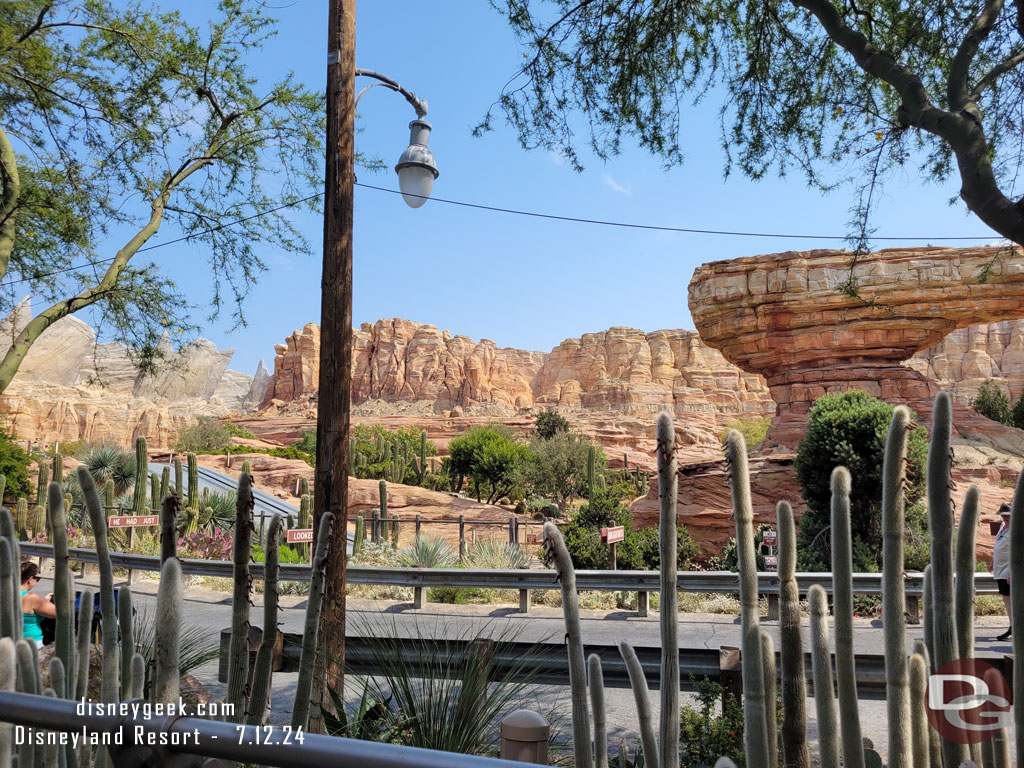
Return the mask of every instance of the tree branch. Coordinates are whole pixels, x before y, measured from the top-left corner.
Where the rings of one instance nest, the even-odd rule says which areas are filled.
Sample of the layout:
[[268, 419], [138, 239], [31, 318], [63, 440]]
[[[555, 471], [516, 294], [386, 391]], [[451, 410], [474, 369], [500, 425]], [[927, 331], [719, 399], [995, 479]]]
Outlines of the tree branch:
[[986, 0], [985, 5], [971, 29], [963, 39], [951, 63], [947, 84], [947, 106], [952, 111], [967, 110], [976, 119], [980, 118], [977, 106], [970, 101], [968, 83], [970, 66], [981, 44], [990, 33], [1003, 8], [1003, 0]]
[[17, 39], [17, 43], [21, 43], [28, 39], [32, 35], [43, 27], [43, 22], [46, 15], [52, 7], [52, 3], [45, 3], [41, 9], [34, 24], [30, 27]]
[[6, 275], [16, 236], [15, 213], [20, 192], [20, 180], [15, 152], [5, 131], [0, 127], [0, 179], [3, 185], [2, 194], [0, 198], [0, 278]]
[[970, 95], [969, 100], [974, 102], [978, 101], [985, 90], [995, 84], [999, 77], [1014, 69], [1024, 61], [1024, 50], [1019, 50], [1009, 55], [981, 78]]

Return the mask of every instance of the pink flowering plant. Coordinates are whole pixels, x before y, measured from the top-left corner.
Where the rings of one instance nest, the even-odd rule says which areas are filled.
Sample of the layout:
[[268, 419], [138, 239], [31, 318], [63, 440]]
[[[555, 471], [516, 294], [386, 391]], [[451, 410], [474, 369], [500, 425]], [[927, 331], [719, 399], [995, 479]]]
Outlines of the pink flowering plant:
[[227, 560], [231, 559], [232, 541], [231, 531], [215, 527], [212, 531], [196, 531], [179, 538], [178, 543], [178, 556], [184, 558], [215, 560]]

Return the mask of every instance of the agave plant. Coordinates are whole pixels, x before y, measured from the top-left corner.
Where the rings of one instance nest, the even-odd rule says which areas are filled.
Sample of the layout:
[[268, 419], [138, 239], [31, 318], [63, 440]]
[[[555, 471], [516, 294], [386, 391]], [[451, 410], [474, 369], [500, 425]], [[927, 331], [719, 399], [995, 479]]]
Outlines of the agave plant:
[[204, 488], [200, 496], [199, 509], [203, 510], [212, 509], [212, 514], [207, 522], [202, 515], [204, 521], [203, 528], [209, 532], [219, 528], [229, 530], [233, 529], [236, 513], [237, 494], [234, 490], [223, 493]]
[[518, 545], [496, 538], [482, 540], [470, 546], [467, 552], [465, 560], [467, 566], [475, 568], [514, 569], [528, 568], [530, 563], [530, 555], [522, 550]]
[[423, 536], [413, 542], [413, 546], [404, 548], [398, 552], [399, 564], [403, 567], [442, 568], [454, 567], [458, 561], [457, 555], [452, 546], [441, 538]]
[[102, 487], [108, 479], [113, 480], [115, 485], [115, 493], [119, 495], [126, 493], [133, 488], [138, 471], [134, 454], [122, 451], [116, 447], [107, 445], [101, 445], [90, 451], [83, 460], [98, 487]]
[[[202, 626], [194, 624], [183, 624], [180, 633], [180, 647], [179, 668], [182, 676], [190, 673], [203, 665], [220, 658], [219, 638], [216, 633]], [[156, 618], [150, 616], [146, 609], [142, 608], [135, 617], [133, 632], [136, 651], [144, 657], [147, 670], [153, 670], [155, 662], [156, 628]], [[146, 676], [147, 687], [153, 677], [151, 673]]]

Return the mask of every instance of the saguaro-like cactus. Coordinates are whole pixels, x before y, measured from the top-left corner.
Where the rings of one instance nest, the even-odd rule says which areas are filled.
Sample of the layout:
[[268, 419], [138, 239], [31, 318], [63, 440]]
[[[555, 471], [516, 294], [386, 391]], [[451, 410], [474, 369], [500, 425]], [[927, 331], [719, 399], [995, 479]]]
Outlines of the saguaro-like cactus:
[[302, 647], [299, 665], [299, 673], [293, 707], [291, 724], [293, 729], [306, 728], [308, 720], [317, 642], [328, 552], [333, 533], [334, 515], [328, 512], [322, 515], [319, 521], [316, 546], [311, 572], [311, 580], [304, 626]]
[[18, 537], [23, 540], [28, 538], [28, 500], [22, 496], [17, 499], [15, 510], [15, 526]]
[[795, 575], [796, 561], [796, 533], [792, 507], [787, 501], [781, 501], [776, 505], [779, 547], [778, 566], [780, 597], [780, 637], [783, 720], [781, 730], [781, 741], [784, 765], [788, 768], [810, 768], [810, 757], [806, 739], [807, 723], [807, 701], [799, 592]]
[[186, 506], [191, 512], [198, 512], [199, 508], [198, 464], [196, 455], [192, 453], [187, 454], [188, 478], [188, 492]]
[[20, 591], [15, 591], [14, 580], [14, 575], [16, 567], [9, 540], [5, 537], [0, 537], [0, 637], [7, 637], [17, 640], [17, 633], [20, 626], [22, 614], [20, 600]]
[[[659, 612], [662, 643], [661, 683], [660, 740], [661, 746], [659, 764], [662, 768], [679, 768], [679, 660], [677, 582], [677, 467], [675, 453], [675, 436], [673, 420], [669, 413], [663, 411], [657, 418], [656, 444], [660, 510], [659, 514], [660, 580], [661, 607]], [[596, 448], [591, 445], [591, 459], [596, 460]]]
[[59, 452], [55, 452], [52, 461], [52, 481], [63, 484], [63, 457]]
[[148, 451], [145, 437], [140, 436], [136, 440], [135, 452], [136, 456], [136, 474], [133, 499], [133, 510], [136, 515], [144, 515], [147, 511], [147, 495], [146, 482], [148, 474]]
[[909, 688], [905, 635], [904, 547], [906, 462], [907, 445], [910, 414], [905, 406], [897, 406], [893, 412], [886, 439], [883, 469], [882, 502], [883, 568], [883, 604], [887, 707], [889, 730], [889, 768], [911, 768], [910, 717]]
[[157, 600], [161, 613], [160, 620], [155, 623], [154, 650], [154, 677], [152, 685], [152, 702], [157, 703], [177, 703], [180, 695], [180, 673], [179, 669], [180, 649], [180, 634], [183, 610], [183, 587], [180, 561], [175, 557], [171, 557], [162, 563]]
[[736, 525], [736, 532], [742, 624], [741, 647], [745, 726], [744, 739], [748, 768], [769, 768], [767, 736], [766, 707], [763, 680], [759, 618], [758, 585], [753, 529], [753, 517], [750, 493], [746, 446], [742, 434], [735, 430], [730, 430], [726, 443], [726, 455], [729, 465], [731, 494]]
[[362, 548], [365, 540], [365, 519], [363, 515], [357, 515], [355, 523], [355, 530], [353, 546], [353, 556], [358, 555]]
[[159, 491], [159, 500], [162, 501], [168, 494], [170, 490], [170, 467], [164, 466], [161, 471]]
[[857, 691], [853, 637], [852, 538], [850, 518], [850, 502], [851, 478], [846, 467], [836, 467], [831, 476], [831, 520], [833, 588], [833, 609], [835, 629], [836, 667], [843, 762], [846, 768], [865, 768]]
[[279, 566], [279, 541], [282, 519], [281, 514], [274, 514], [269, 524], [266, 540], [264, 572], [264, 609], [262, 641], [256, 657], [246, 719], [247, 725], [262, 725], [266, 710], [271, 681], [273, 652], [278, 632], [278, 588]]
[[151, 510], [154, 514], [158, 514], [160, 509], [160, 478], [155, 472], [150, 474], [150, 506]]
[[[231, 632], [228, 662], [228, 689], [225, 703], [234, 707], [230, 719], [237, 723], [243, 722], [245, 711], [245, 690], [247, 683], [249, 661], [248, 642], [250, 594], [252, 580], [249, 564], [251, 556], [254, 502], [250, 476], [243, 472], [238, 485], [236, 507], [236, 518], [232, 552], [234, 579]], [[190, 488], [193, 475], [190, 457]]]
[[638, 718], [640, 737], [645, 759], [645, 765], [648, 761], [653, 765], [659, 765], [659, 747], [654, 731], [649, 689], [643, 669], [633, 647], [626, 641], [620, 641], [619, 646], [620, 654], [625, 664], [634, 696]]
[[184, 501], [183, 476], [183, 468], [180, 456], [176, 456], [173, 461], [175, 485], [174, 486], [174, 490], [180, 501]]
[[47, 497], [47, 488], [49, 481], [49, 468], [45, 463], [41, 461], [38, 467], [38, 471], [37, 490], [35, 502], [37, 506], [45, 506]]
[[833, 687], [831, 656], [829, 647], [827, 617], [828, 613], [827, 598], [824, 589], [819, 585], [812, 585], [808, 592], [811, 626], [811, 647], [814, 696], [819, 736], [819, 759], [821, 768], [839, 768], [838, 745]]
[[560, 531], [551, 521], [544, 523], [544, 542], [546, 551], [552, 560], [561, 589], [562, 605], [566, 628], [566, 642], [568, 655], [575, 768], [592, 768], [592, 758], [586, 685], [585, 659], [582, 640], [578, 599], [574, 567]]
[[597, 654], [592, 654], [587, 658], [588, 670], [588, 680], [593, 714], [594, 742], [594, 752], [595, 768], [607, 768], [608, 764], [607, 733], [607, 723], [603, 675], [601, 660]]
[[53, 526], [54, 570], [54, 591], [53, 600], [56, 608], [55, 657], [59, 658], [72, 684], [70, 693], [67, 688], [54, 684], [52, 685], [59, 698], [67, 698], [73, 693], [74, 649], [74, 616], [73, 611], [74, 595], [68, 558], [67, 533], [67, 523], [62, 489], [59, 483], [53, 482], [49, 484], [48, 495], [49, 512]]
[[103, 507], [91, 475], [85, 466], [79, 466], [77, 470], [79, 483], [84, 495], [86, 508], [94, 531], [98, 563], [101, 603], [103, 642], [103, 673], [101, 687], [102, 703], [115, 703], [119, 700], [120, 686], [120, 656], [114, 598], [113, 573], [109, 555], [106, 521]]

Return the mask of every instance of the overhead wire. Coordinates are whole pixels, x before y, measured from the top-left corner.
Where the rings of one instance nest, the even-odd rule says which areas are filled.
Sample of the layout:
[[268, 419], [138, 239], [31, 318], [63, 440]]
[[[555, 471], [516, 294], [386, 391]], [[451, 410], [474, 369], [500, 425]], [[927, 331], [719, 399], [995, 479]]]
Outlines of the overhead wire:
[[[635, 223], [561, 215], [515, 209], [436, 197], [411, 194], [388, 188], [356, 181], [355, 186], [386, 193], [428, 199], [436, 203], [500, 213], [559, 221], [640, 230], [723, 236], [847, 241], [848, 235], [826, 235], [706, 229]], [[141, 248], [136, 253], [155, 250], [219, 231], [241, 223], [305, 203], [323, 196], [321, 192], [268, 209], [204, 230]], [[115, 261], [115, 256], [47, 272], [1, 282], [0, 287], [6, 287], [25, 282], [35, 281]], [[942, 242], [955, 241], [991, 241], [998, 238], [994, 235], [984, 236], [941, 237], [889, 236], [873, 236], [871, 240], [896, 242], [907, 241]]]

